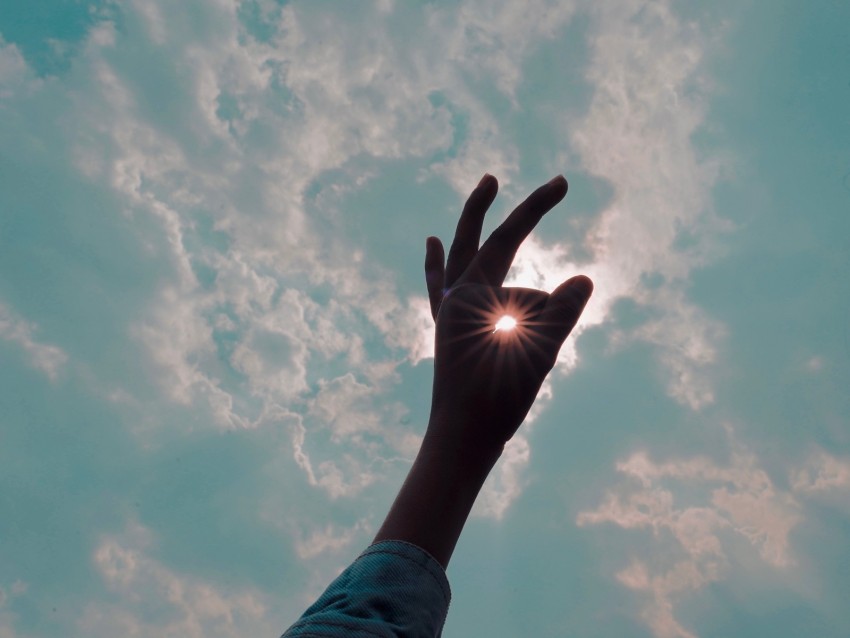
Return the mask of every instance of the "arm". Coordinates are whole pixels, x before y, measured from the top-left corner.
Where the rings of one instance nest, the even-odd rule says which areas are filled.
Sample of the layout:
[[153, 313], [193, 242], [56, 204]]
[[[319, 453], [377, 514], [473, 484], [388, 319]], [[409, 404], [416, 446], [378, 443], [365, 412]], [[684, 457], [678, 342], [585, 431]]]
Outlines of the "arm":
[[[495, 178], [486, 174], [467, 202], [460, 219], [446, 265], [440, 240], [428, 238], [425, 269], [432, 312], [436, 322], [435, 371], [431, 415], [422, 447], [388, 515], [373, 541], [404, 540], [424, 549], [446, 568], [476, 497], [507, 442], [525, 418], [545, 378], [554, 365], [560, 347], [576, 323], [592, 291], [592, 282], [584, 276], [573, 277], [549, 294], [537, 290], [501, 287], [519, 246], [541, 218], [567, 194], [567, 182], [559, 176], [537, 190], [513, 212], [479, 249], [478, 245], [484, 216], [499, 189]], [[496, 322], [506, 313], [518, 322], [513, 330], [495, 330]]]
[[[401, 540], [417, 545], [429, 553], [446, 569], [461, 532], [477, 496], [490, 471], [500, 456], [500, 449], [474, 459], [462, 452], [439, 449], [423, 443], [411, 469], [373, 543], [385, 540]], [[464, 427], [462, 422], [454, 424], [446, 422], [441, 425], [447, 427]]]
[[[554, 365], [561, 345], [575, 324], [593, 289], [587, 277], [573, 277], [550, 294], [538, 290], [501, 287], [517, 250], [542, 216], [566, 196], [567, 184], [563, 177], [555, 178], [524, 201], [479, 249], [478, 245], [484, 215], [499, 188], [494, 177], [485, 175], [464, 206], [447, 262], [439, 239], [428, 238], [426, 254], [426, 280], [436, 328], [434, 381], [430, 419], [420, 451], [383, 524], [372, 543], [326, 590], [283, 637], [310, 636], [440, 636], [451, 596], [445, 570], [473, 504], [485, 480], [507, 443], [525, 418], [546, 376]], [[513, 330], [495, 330], [496, 321], [505, 313], [515, 317], [517, 324]]]

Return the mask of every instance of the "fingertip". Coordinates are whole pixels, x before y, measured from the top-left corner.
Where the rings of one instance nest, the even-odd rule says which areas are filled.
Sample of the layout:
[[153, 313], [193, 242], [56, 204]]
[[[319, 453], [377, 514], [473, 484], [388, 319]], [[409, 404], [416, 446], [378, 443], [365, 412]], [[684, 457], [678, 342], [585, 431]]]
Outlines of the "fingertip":
[[577, 303], [583, 306], [589, 299], [592, 294], [594, 289], [594, 285], [591, 279], [584, 275], [577, 275], [565, 281], [561, 284], [550, 294], [550, 298], [557, 303], [565, 302], [570, 305]]
[[594, 285], [591, 279], [584, 275], [578, 275], [569, 279], [566, 283], [568, 288], [583, 299], [585, 303], [591, 296], [594, 289]]
[[431, 271], [442, 273], [444, 269], [444, 252], [442, 244], [438, 237], [430, 236], [426, 238], [425, 270], [430, 272]]
[[548, 188], [550, 193], [557, 194], [559, 198], [563, 198], [568, 191], [569, 186], [565, 177], [561, 174], [560, 174], [550, 180], [546, 185]]
[[498, 181], [496, 177], [486, 172], [477, 185], [476, 189], [485, 192], [489, 192], [494, 189], [498, 189]]

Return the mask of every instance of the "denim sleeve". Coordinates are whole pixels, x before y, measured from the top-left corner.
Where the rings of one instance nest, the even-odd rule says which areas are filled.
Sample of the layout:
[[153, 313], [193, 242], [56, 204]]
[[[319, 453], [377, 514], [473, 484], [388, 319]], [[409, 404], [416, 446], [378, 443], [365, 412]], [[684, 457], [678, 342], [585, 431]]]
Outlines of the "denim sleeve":
[[452, 595], [444, 569], [429, 553], [415, 545], [402, 541], [389, 540], [376, 543], [370, 546], [332, 582], [321, 596], [280, 638], [316, 638], [335, 637], [358, 638], [440, 638]]

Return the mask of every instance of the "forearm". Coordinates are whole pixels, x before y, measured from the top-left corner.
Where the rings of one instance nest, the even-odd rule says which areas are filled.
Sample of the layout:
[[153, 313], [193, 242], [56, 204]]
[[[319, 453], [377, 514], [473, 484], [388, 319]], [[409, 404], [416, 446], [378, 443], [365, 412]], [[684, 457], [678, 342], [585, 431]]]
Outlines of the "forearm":
[[412, 467], [374, 541], [393, 540], [407, 541], [424, 549], [446, 568], [475, 500], [489, 473], [501, 454], [501, 450], [478, 451], [474, 455], [459, 449], [449, 449], [430, 440], [426, 437]]

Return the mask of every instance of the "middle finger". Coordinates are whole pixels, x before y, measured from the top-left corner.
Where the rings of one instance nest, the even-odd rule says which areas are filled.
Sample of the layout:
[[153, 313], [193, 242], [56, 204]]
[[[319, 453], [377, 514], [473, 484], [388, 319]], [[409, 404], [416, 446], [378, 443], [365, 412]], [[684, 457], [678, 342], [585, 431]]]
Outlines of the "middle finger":
[[494, 286], [502, 285], [520, 245], [544, 215], [564, 198], [568, 189], [567, 181], [563, 176], [559, 175], [537, 189], [509, 215], [507, 219], [495, 230], [481, 247], [463, 278], [464, 283], [471, 282]]
[[446, 266], [445, 287], [451, 287], [467, 268], [477, 253], [484, 215], [494, 200], [498, 191], [498, 181], [491, 175], [485, 174], [467, 201], [465, 205], [457, 226], [455, 237], [450, 248]]

